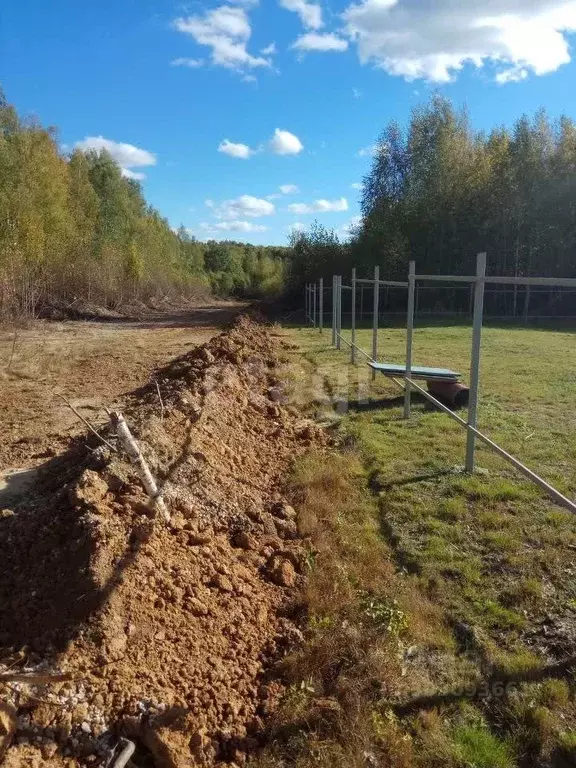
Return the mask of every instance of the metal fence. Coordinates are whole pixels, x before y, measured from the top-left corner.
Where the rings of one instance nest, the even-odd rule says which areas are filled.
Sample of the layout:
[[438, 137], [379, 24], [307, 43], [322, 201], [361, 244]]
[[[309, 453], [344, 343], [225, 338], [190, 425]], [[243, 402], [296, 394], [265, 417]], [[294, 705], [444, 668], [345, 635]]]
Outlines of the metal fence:
[[[486, 275], [486, 253], [480, 253], [477, 257], [476, 274], [471, 276], [437, 275], [417, 274], [415, 262], [410, 262], [407, 282], [380, 280], [380, 268], [375, 266], [373, 279], [357, 278], [356, 269], [352, 270], [350, 286], [343, 284], [341, 275], [333, 275], [331, 292], [332, 302], [332, 345], [341, 350], [342, 341], [350, 348], [350, 360], [356, 364], [358, 353], [371, 362], [377, 362], [379, 319], [380, 315], [379, 300], [381, 286], [407, 289], [406, 336], [406, 355], [404, 373], [393, 379], [404, 391], [404, 418], [409, 419], [411, 414], [411, 392], [416, 391], [467, 430], [465, 465], [466, 472], [474, 473], [476, 441], [480, 440], [541, 488], [556, 502], [576, 513], [576, 503], [564, 495], [483, 433], [477, 429], [478, 417], [479, 381], [481, 358], [481, 344], [484, 313], [485, 287], [489, 285], [506, 285], [530, 287], [563, 288], [576, 290], [576, 278], [507, 277]], [[412, 345], [418, 283], [467, 283], [471, 290], [472, 334], [469, 401], [467, 419], [463, 419], [412, 379]], [[370, 354], [356, 344], [357, 299], [359, 286], [371, 286], [373, 293], [372, 320], [372, 349]], [[319, 282], [305, 285], [305, 313], [307, 321], [322, 333], [324, 322], [324, 282], [322, 278]], [[342, 291], [350, 291], [351, 340], [347, 340], [342, 334]]]

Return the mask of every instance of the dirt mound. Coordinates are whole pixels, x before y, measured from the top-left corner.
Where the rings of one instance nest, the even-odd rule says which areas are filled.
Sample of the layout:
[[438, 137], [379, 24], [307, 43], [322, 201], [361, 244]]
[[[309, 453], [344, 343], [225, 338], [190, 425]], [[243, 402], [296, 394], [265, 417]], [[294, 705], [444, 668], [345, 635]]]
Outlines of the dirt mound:
[[150, 384], [134, 393], [124, 413], [160, 485], [172, 517], [169, 525], [153, 519], [135, 472], [121, 455], [87, 440], [72, 446], [67, 454], [50, 461], [41, 472], [36, 497], [0, 518], [0, 642], [3, 650], [1, 670], [67, 673], [69, 680], [39, 686], [13, 682], [6, 699], [18, 709], [18, 730], [8, 755], [11, 764], [104, 765], [122, 732], [138, 741], [137, 765], [174, 766], [208, 766], [224, 762], [242, 765], [280, 689], [265, 672], [300, 637], [297, 629], [287, 617], [291, 595], [302, 576], [304, 554], [299, 546], [295, 514], [282, 494], [289, 464], [312, 443], [326, 442], [323, 433], [282, 402], [276, 342], [267, 329], [243, 317], [229, 330], [161, 369]]

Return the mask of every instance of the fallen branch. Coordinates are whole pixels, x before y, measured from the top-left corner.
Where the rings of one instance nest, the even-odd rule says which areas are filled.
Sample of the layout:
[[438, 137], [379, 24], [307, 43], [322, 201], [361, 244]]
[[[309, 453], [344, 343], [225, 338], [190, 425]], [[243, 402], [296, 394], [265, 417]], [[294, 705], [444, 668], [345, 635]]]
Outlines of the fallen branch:
[[133, 437], [123, 416], [120, 412], [114, 411], [110, 415], [110, 419], [120, 443], [127, 454], [132, 464], [134, 464], [152, 503], [154, 509], [160, 512], [166, 522], [170, 522], [170, 516], [161, 494], [145, 460], [140, 450], [138, 443]]
[[113, 451], [117, 453], [117, 449], [97, 432], [97, 431], [77, 409], [62, 395], [58, 393], [57, 397], [59, 397], [88, 428], [100, 441]]
[[40, 684], [60, 682], [67, 681], [71, 679], [70, 675], [66, 674], [47, 674], [25, 673], [9, 673], [0, 673], [0, 684], [5, 683], [10, 683], [15, 682], [33, 684], [35, 685]]

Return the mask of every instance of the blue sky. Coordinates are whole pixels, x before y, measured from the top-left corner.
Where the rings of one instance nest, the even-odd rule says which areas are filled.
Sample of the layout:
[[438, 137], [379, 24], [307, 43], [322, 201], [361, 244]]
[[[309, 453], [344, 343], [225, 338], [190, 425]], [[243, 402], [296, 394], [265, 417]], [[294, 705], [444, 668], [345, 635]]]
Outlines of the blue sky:
[[290, 226], [307, 225], [315, 218], [342, 234], [359, 213], [357, 185], [370, 165], [370, 146], [390, 118], [406, 121], [411, 109], [436, 89], [469, 108], [475, 128], [511, 123], [520, 113], [544, 106], [553, 117], [563, 112], [576, 118], [576, 65], [571, 62], [576, 29], [576, 0], [485, 0], [481, 5], [465, 0], [367, 0], [353, 2], [301, 0], [244, 0], [182, 3], [156, 0], [99, 0], [98, 4], [66, 0], [22, 0], [5, 4], [0, 12], [0, 82], [22, 115], [34, 115], [45, 125], [57, 125], [64, 146], [108, 146], [129, 173], [141, 177], [146, 196], [176, 227], [181, 223], [199, 238], [232, 238], [257, 243], [285, 243]]

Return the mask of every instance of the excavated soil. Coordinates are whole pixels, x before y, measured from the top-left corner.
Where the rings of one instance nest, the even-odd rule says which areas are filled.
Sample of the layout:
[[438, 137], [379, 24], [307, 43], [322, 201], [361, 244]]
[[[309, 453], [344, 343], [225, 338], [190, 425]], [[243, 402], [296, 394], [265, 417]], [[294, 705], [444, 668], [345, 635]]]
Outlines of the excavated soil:
[[[296, 514], [283, 495], [290, 465], [308, 446], [325, 444], [325, 434], [284, 403], [278, 372], [278, 342], [266, 327], [242, 317], [228, 330], [161, 369], [152, 382], [132, 394], [123, 413], [162, 490], [172, 520], [168, 523], [152, 513], [136, 472], [121, 451], [114, 452], [90, 436], [75, 441], [66, 453], [46, 462], [25, 501], [0, 516], [0, 672], [66, 675], [66, 679], [32, 684], [21, 680], [4, 685], [0, 710], [0, 751], [7, 766], [86, 766], [115, 765], [123, 735], [136, 742], [135, 766], [206, 766], [245, 763], [247, 754], [256, 747], [263, 722], [282, 690], [271, 673], [274, 663], [299, 641], [299, 631], [288, 616], [303, 572], [304, 553], [297, 529]], [[117, 445], [110, 430], [105, 439]]]

